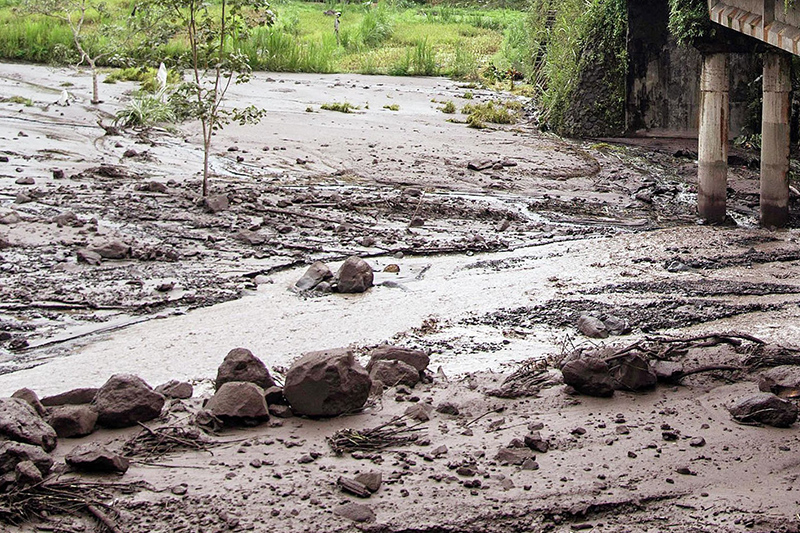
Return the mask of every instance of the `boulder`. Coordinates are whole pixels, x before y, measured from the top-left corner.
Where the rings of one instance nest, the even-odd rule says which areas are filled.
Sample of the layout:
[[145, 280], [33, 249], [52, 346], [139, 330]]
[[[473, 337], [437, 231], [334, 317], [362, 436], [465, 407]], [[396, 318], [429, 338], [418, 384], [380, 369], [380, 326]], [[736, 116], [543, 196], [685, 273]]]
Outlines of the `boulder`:
[[165, 402], [164, 396], [152, 390], [150, 386], [139, 377], [128, 374], [118, 374], [111, 377], [99, 390], [94, 400], [94, 406], [98, 413], [98, 423], [104, 426], [112, 428], [128, 427], [134, 425], [138, 422], [144, 422], [158, 417]]
[[593, 351], [590, 351], [571, 355], [563, 364], [561, 368], [565, 384], [572, 386], [577, 392], [591, 396], [606, 397], [612, 396], [615, 389], [615, 382], [611, 375], [608, 365], [603, 358]]
[[9, 441], [0, 441], [0, 475], [6, 474], [10, 472], [14, 472], [17, 465], [22, 462], [32, 462], [43, 475], [47, 474], [53, 465], [53, 458], [40, 447], [34, 445]]
[[312, 289], [317, 286], [321, 282], [332, 278], [333, 274], [327, 265], [319, 261], [317, 261], [309, 267], [305, 273], [294, 285], [295, 290], [300, 291], [304, 291]]
[[82, 248], [76, 249], [76, 257], [78, 263], [84, 263], [90, 265], [97, 266], [102, 263], [102, 258], [99, 253], [93, 251], [88, 249]]
[[342, 505], [334, 510], [335, 514], [351, 520], [358, 523], [370, 523], [376, 521], [376, 515], [369, 506], [352, 502]]
[[39, 446], [47, 452], [53, 451], [57, 444], [57, 436], [55, 430], [47, 424], [25, 400], [14, 398], [0, 398], [0, 436], [12, 441], [20, 442]]
[[675, 361], [661, 360], [655, 360], [650, 365], [656, 376], [657, 380], [670, 383], [675, 381], [684, 375], [684, 371], [683, 364]]
[[67, 454], [65, 458], [66, 463], [79, 471], [99, 473], [125, 473], [129, 467], [129, 460], [107, 449], [95, 444], [86, 444], [77, 447]]
[[254, 383], [241, 381], [224, 382], [205, 406], [210, 413], [224, 422], [230, 424], [246, 423], [247, 424], [261, 422], [269, 419], [269, 413], [263, 389]]
[[793, 365], [782, 365], [770, 369], [763, 373], [760, 377], [758, 386], [760, 391], [772, 393], [782, 398], [795, 398], [800, 397], [800, 367]]
[[542, 453], [546, 453], [549, 449], [549, 444], [547, 440], [543, 439], [539, 431], [533, 431], [524, 437], [524, 444], [529, 448], [534, 451]]
[[610, 335], [604, 322], [595, 317], [588, 315], [583, 315], [578, 318], [577, 325], [579, 331], [588, 337], [593, 338], [606, 338]]
[[16, 398], [21, 399], [25, 401], [34, 408], [34, 409], [39, 416], [44, 416], [45, 412], [45, 408], [40, 401], [36, 393], [32, 390], [28, 388], [24, 388], [18, 390], [11, 395], [12, 398]]
[[45, 406], [72, 405], [89, 404], [93, 402], [99, 389], [95, 388], [79, 388], [52, 396], [44, 397], [40, 402]]
[[430, 362], [430, 358], [424, 351], [396, 346], [387, 345], [383, 345], [373, 349], [370, 353], [370, 360], [367, 366], [368, 372], [377, 361], [384, 360], [401, 361], [414, 367], [417, 371], [422, 372], [426, 369]]
[[131, 246], [128, 245], [120, 241], [115, 240], [111, 240], [91, 247], [90, 250], [103, 258], [110, 259], [125, 259], [131, 257]]
[[203, 206], [207, 212], [212, 213], [216, 213], [224, 211], [228, 209], [230, 205], [227, 195], [223, 194], [217, 195], [211, 195], [204, 198], [203, 202]]
[[268, 370], [262, 361], [254, 356], [251, 351], [245, 348], [235, 348], [229, 352], [219, 367], [215, 383], [215, 388], [218, 389], [225, 383], [230, 382], [248, 382], [256, 384], [263, 389], [267, 389], [275, 385], [275, 384]]
[[457, 416], [460, 414], [459, 408], [454, 402], [445, 401], [440, 403], [440, 404], [436, 406], [436, 411], [442, 414]]
[[798, 415], [798, 409], [792, 402], [782, 399], [771, 393], [762, 392], [739, 400], [728, 409], [735, 420], [745, 423], [758, 423], [783, 428], [791, 426], [796, 420]]
[[369, 375], [372, 380], [378, 380], [387, 386], [395, 386], [399, 384], [405, 385], [409, 387], [413, 387], [420, 381], [419, 372], [412, 366], [399, 360], [379, 360], [374, 363], [369, 371]]
[[44, 478], [43, 474], [39, 470], [33, 462], [29, 461], [22, 461], [15, 466], [15, 480], [17, 485], [22, 487], [35, 485], [42, 482]]
[[527, 448], [514, 448], [505, 447], [500, 448], [495, 458], [495, 460], [502, 465], [504, 464], [509, 465], [521, 465], [528, 459], [535, 459], [532, 451]]
[[268, 404], [268, 411], [270, 415], [279, 418], [290, 418], [294, 416], [294, 414], [290, 406], [286, 405], [274, 404]]
[[341, 293], [361, 293], [373, 286], [373, 273], [372, 269], [368, 263], [362, 259], [356, 256], [350, 256], [340, 267], [335, 276], [337, 287], [337, 291]]
[[170, 381], [154, 388], [156, 392], [161, 394], [167, 398], [178, 399], [188, 399], [192, 397], [193, 393], [193, 386], [187, 382], [182, 382], [175, 380]]
[[67, 405], [57, 407], [52, 410], [47, 418], [47, 422], [56, 432], [59, 438], [66, 438], [86, 436], [93, 432], [98, 418], [98, 413], [89, 405]]
[[268, 405], [288, 405], [283, 393], [283, 388], [278, 386], [273, 386], [265, 389], [265, 397]]
[[611, 375], [615, 382], [615, 388], [619, 390], [638, 391], [649, 389], [654, 387], [657, 382], [657, 375], [651, 367], [647, 359], [638, 354], [631, 353], [614, 359], [608, 363]]
[[371, 381], [366, 371], [356, 360], [350, 349], [335, 349], [307, 353], [293, 364], [285, 376], [284, 395], [295, 413], [310, 416], [335, 416], [361, 409], [367, 400], [371, 387]]

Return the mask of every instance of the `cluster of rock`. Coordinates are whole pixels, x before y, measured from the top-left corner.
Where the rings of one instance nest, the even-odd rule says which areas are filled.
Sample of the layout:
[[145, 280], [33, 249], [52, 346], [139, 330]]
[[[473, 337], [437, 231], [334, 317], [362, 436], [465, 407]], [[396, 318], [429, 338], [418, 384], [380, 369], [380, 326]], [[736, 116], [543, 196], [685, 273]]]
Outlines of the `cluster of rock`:
[[373, 388], [401, 384], [412, 387], [422, 379], [430, 359], [423, 351], [391, 346], [381, 346], [373, 350], [366, 369], [359, 363], [351, 349], [343, 348], [310, 352], [305, 354], [292, 364], [286, 373], [284, 387], [277, 386], [263, 362], [246, 349], [238, 348], [231, 351], [220, 366], [215, 384], [216, 392], [205, 406], [206, 413], [201, 413], [200, 417], [211, 417], [223, 425], [250, 425], [268, 420], [269, 416], [288, 417], [294, 414], [312, 417], [330, 417], [357, 411], [363, 408]]
[[299, 292], [306, 291], [351, 293], [361, 293], [373, 286], [374, 275], [371, 266], [364, 260], [356, 256], [352, 256], [346, 259], [334, 275], [330, 269], [325, 263], [319, 261], [312, 264], [301, 278], [295, 284], [294, 289]]
[[[565, 384], [576, 393], [599, 397], [611, 397], [615, 390], [641, 391], [653, 388], [660, 381], [671, 383], [685, 375], [682, 364], [669, 361], [651, 361], [635, 349], [619, 353], [612, 347], [578, 348], [563, 359], [560, 369]], [[746, 424], [762, 424], [777, 427], [790, 427], [798, 418], [798, 408], [790, 399], [800, 397], [800, 366], [786, 365], [770, 369], [760, 376], [759, 387], [760, 392], [737, 400], [728, 408], [733, 419]]]
[[[57, 447], [58, 439], [80, 437], [91, 434], [100, 426], [111, 428], [129, 427], [158, 417], [167, 398], [187, 398], [192, 396], [192, 386], [187, 383], [170, 382], [154, 390], [144, 381], [133, 375], [119, 374], [112, 376], [101, 388], [81, 388], [41, 399], [31, 389], [21, 389], [8, 398], [0, 398], [0, 484], [0, 488], [15, 484], [23, 486], [38, 483], [53, 467], [54, 461], [49, 454]], [[76, 469], [90, 471], [123, 472], [128, 468], [128, 460], [98, 446], [84, 445], [76, 448], [66, 458], [66, 463]]]
[[[391, 346], [381, 346], [373, 350], [366, 369], [359, 363], [351, 349], [344, 348], [311, 352], [298, 359], [287, 371], [284, 387], [278, 386], [264, 363], [245, 348], [231, 349], [217, 371], [214, 394], [196, 415], [197, 424], [225, 426], [255, 425], [269, 420], [270, 416], [283, 417], [298, 415], [313, 417], [330, 417], [362, 410], [373, 388], [388, 386], [414, 387], [424, 376], [430, 358], [423, 351]], [[9, 398], [0, 399], [0, 490], [14, 484], [22, 486], [38, 483], [55, 465], [50, 453], [57, 447], [58, 439], [88, 436], [99, 427], [112, 428], [130, 427], [159, 417], [167, 399], [188, 399], [194, 394], [190, 383], [171, 381], [153, 389], [139, 377], [126, 374], [113, 375], [101, 388], [81, 388], [41, 399], [31, 389], [21, 389]], [[92, 444], [78, 447], [65, 458], [66, 463], [76, 469], [97, 472], [126, 472], [128, 459]]]

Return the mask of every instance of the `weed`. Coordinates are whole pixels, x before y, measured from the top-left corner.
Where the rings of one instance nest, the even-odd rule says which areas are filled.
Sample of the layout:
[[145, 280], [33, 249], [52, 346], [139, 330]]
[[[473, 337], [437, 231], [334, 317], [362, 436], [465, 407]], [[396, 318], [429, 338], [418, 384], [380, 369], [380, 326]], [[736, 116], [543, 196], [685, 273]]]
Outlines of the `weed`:
[[[516, 121], [517, 118], [515, 113], [511, 111], [502, 103], [490, 101], [485, 103], [477, 104], [468, 104], [463, 107], [461, 113], [469, 115], [467, 121], [471, 127], [483, 127], [485, 122], [497, 124], [510, 124]], [[473, 125], [473, 123], [481, 125]]]
[[305, 109], [305, 112], [311, 113], [315, 111], [314, 110], [313, 107], [309, 106]]
[[469, 100], [473, 99], [474, 96], [472, 92], [470, 91], [466, 91], [462, 96], [461, 94], [461, 98]]
[[[160, 87], [157, 78], [157, 69], [144, 67], [131, 67], [117, 70], [106, 76], [104, 83], [114, 83], [118, 81], [132, 81], [141, 83], [141, 90], [153, 94], [159, 91]], [[176, 85], [182, 81], [180, 73], [170, 69], [167, 72], [167, 85]]]
[[427, 39], [416, 41], [410, 63], [415, 76], [429, 76], [437, 74], [438, 70], [435, 59], [435, 53], [432, 48]]
[[171, 106], [164, 101], [161, 93], [155, 95], [149, 94], [141, 93], [133, 97], [135, 98], [123, 109], [118, 112], [115, 117], [114, 124], [124, 127], [150, 127], [159, 124], [175, 122], [176, 116], [174, 111]]
[[330, 103], [322, 104], [320, 107], [325, 110], [341, 112], [342, 113], [351, 113], [355, 110], [359, 109], [358, 107], [353, 105], [348, 102], [336, 102], [334, 103]]
[[387, 109], [391, 111], [399, 111], [400, 107], [398, 104], [387, 104], [382, 107], [385, 109]]
[[456, 108], [455, 104], [451, 101], [447, 101], [442, 108], [440, 108], [443, 113], [449, 114], [453, 114], [456, 112]]
[[13, 96], [7, 97], [0, 98], [0, 102], [12, 103], [17, 104], [21, 104], [27, 107], [33, 106], [33, 101], [29, 98], [18, 96]]

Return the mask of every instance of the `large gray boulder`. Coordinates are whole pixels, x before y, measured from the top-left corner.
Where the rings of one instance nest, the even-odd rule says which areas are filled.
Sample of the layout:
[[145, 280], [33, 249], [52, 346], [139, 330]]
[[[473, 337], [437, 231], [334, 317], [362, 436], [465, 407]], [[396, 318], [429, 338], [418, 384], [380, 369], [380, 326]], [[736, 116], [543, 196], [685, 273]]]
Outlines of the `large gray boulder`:
[[565, 384], [572, 386], [579, 393], [591, 396], [606, 397], [612, 396], [617, 384], [611, 375], [609, 366], [601, 356], [593, 352], [585, 352], [571, 355], [566, 359], [561, 368]]
[[54, 463], [53, 458], [40, 447], [35, 445], [9, 441], [0, 441], [0, 476], [15, 471], [17, 464], [24, 462], [32, 462], [43, 475], [47, 475]]
[[371, 381], [367, 372], [355, 359], [351, 349], [333, 349], [307, 353], [294, 363], [287, 372], [284, 388], [284, 395], [295, 413], [315, 417], [335, 416], [362, 408], [368, 398], [371, 387]]
[[66, 405], [53, 408], [47, 418], [47, 422], [56, 432], [59, 438], [68, 438], [85, 436], [90, 434], [94, 431], [96, 423], [98, 419], [98, 414], [92, 406], [84, 404], [82, 405]]
[[65, 458], [66, 463], [77, 470], [96, 473], [125, 473], [129, 467], [130, 463], [129, 460], [107, 449], [96, 444], [85, 444], [77, 447], [67, 454]]
[[106, 427], [117, 428], [133, 426], [138, 422], [144, 422], [158, 417], [165, 402], [164, 396], [156, 392], [145, 382], [139, 377], [128, 374], [118, 374], [111, 377], [99, 390], [94, 400], [94, 406], [98, 413], [98, 423]]
[[374, 278], [372, 269], [368, 263], [362, 259], [356, 256], [351, 256], [341, 265], [335, 276], [337, 289], [336, 290], [341, 293], [361, 293], [372, 287]]
[[254, 383], [238, 381], [224, 383], [207, 403], [205, 409], [224, 422], [230, 424], [244, 423], [248, 424], [268, 420], [269, 414], [264, 390]]
[[332, 278], [333, 274], [327, 265], [319, 261], [317, 261], [311, 265], [300, 279], [295, 283], [294, 287], [296, 291], [304, 291], [312, 289], [322, 282]]
[[640, 355], [632, 353], [620, 357], [616, 357], [608, 363], [611, 375], [615, 382], [615, 387], [617, 390], [640, 391], [652, 388], [657, 384], [657, 377], [656, 373], [646, 359]]
[[760, 393], [740, 399], [728, 409], [735, 420], [745, 423], [758, 423], [783, 428], [791, 426], [796, 420], [798, 415], [798, 410], [794, 403], [780, 398], [772, 393]]
[[430, 358], [424, 351], [420, 350], [389, 345], [383, 345], [373, 349], [370, 353], [370, 360], [367, 366], [367, 370], [370, 371], [375, 363], [382, 360], [401, 361], [415, 368], [418, 372], [422, 372], [426, 369], [430, 362]]
[[380, 381], [385, 385], [389, 387], [400, 385], [404, 385], [409, 387], [413, 387], [420, 381], [419, 372], [414, 367], [401, 361], [393, 360], [380, 360], [375, 362], [369, 372], [370, 378], [374, 381]]
[[44, 416], [45, 410], [36, 393], [32, 390], [28, 388], [23, 388], [18, 390], [11, 395], [12, 398], [16, 398], [24, 400], [33, 407], [39, 416]]
[[52, 451], [57, 446], [57, 436], [55, 430], [44, 421], [36, 412], [33, 407], [24, 400], [16, 398], [0, 398], [0, 438], [5, 438], [12, 441], [20, 442], [39, 446], [47, 452]]
[[275, 385], [275, 383], [266, 367], [262, 361], [253, 355], [251, 351], [245, 348], [235, 348], [229, 352], [219, 367], [215, 383], [215, 388], [218, 389], [225, 383], [230, 382], [248, 382], [256, 384], [263, 389], [267, 389]]
[[99, 389], [95, 388], [78, 388], [55, 395], [42, 398], [41, 403], [45, 406], [71, 405], [88, 404], [93, 403]]

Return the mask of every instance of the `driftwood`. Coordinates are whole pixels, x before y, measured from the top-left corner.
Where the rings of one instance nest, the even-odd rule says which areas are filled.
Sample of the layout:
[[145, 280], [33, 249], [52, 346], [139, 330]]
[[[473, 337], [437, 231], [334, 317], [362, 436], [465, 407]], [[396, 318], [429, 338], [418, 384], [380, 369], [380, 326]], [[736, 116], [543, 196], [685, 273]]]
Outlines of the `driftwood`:
[[361, 451], [373, 451], [408, 444], [417, 440], [418, 435], [415, 433], [425, 428], [420, 427], [422, 422], [409, 426], [398, 427], [396, 424], [406, 418], [406, 415], [392, 418], [389, 422], [370, 429], [357, 430], [348, 428], [339, 430], [326, 440], [336, 454], [341, 456], [344, 452]]
[[172, 426], [166, 426], [152, 429], [141, 423], [138, 423], [144, 430], [128, 440], [122, 447], [123, 456], [131, 458], [141, 458], [140, 461], [144, 463], [160, 458], [174, 451], [185, 450], [207, 451], [213, 443], [206, 439], [201, 432], [194, 428], [188, 428]]
[[487, 395], [502, 398], [513, 398], [537, 396], [541, 389], [549, 384], [553, 384], [548, 370], [549, 365], [547, 359], [530, 359], [525, 362], [513, 373], [505, 379], [499, 388], [488, 391]]

